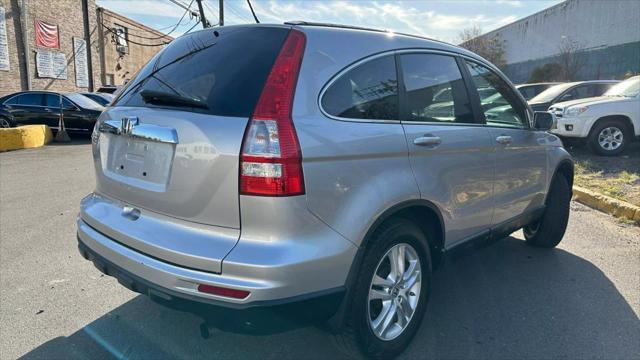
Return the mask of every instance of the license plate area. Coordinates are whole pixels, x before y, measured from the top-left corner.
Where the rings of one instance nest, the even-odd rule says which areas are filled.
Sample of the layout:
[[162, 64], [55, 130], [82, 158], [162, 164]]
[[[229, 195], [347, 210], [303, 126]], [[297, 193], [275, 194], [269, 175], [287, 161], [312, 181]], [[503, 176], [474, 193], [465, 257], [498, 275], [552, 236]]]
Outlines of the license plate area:
[[107, 133], [103, 133], [100, 137], [100, 154], [103, 173], [114, 180], [128, 185], [155, 192], [164, 192], [168, 187], [175, 150], [175, 144], [145, 140], [140, 138]]

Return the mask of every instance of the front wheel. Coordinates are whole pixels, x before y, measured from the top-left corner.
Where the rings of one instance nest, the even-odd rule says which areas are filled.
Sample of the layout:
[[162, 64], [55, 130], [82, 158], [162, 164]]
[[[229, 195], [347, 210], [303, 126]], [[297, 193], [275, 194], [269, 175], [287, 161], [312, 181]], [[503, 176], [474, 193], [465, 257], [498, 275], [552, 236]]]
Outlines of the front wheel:
[[546, 208], [542, 217], [538, 220], [524, 227], [523, 231], [527, 244], [539, 247], [551, 248], [557, 246], [563, 238], [567, 226], [570, 211], [571, 189], [567, 180], [564, 176], [557, 174], [554, 178], [547, 196]]
[[0, 117], [0, 128], [11, 128], [12, 126], [11, 122], [6, 118], [4, 117]]
[[347, 355], [356, 356], [358, 352], [369, 358], [383, 359], [392, 358], [398, 355], [404, 350], [418, 330], [426, 308], [431, 278], [431, 263], [427, 240], [421, 230], [410, 221], [403, 219], [395, 219], [384, 225], [375, 234], [361, 266], [349, 308], [346, 329], [336, 337], [337, 344]]
[[592, 130], [589, 136], [588, 143], [591, 150], [597, 154], [607, 156], [614, 156], [623, 152], [627, 144], [630, 140], [631, 135], [629, 132], [625, 123], [616, 119], [609, 119], [605, 120], [600, 120]]

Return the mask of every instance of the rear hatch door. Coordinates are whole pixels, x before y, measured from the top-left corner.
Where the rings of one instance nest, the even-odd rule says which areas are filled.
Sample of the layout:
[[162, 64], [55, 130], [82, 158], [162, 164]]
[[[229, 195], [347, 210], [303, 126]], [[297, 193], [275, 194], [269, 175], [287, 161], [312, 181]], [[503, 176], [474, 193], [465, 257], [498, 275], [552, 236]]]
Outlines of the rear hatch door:
[[[240, 229], [238, 182], [239, 155], [245, 129], [272, 66], [289, 31], [289, 26], [251, 26], [234, 26], [199, 31], [178, 38], [159, 53], [144, 67], [100, 118], [93, 135], [97, 183], [97, 193], [116, 199], [136, 210], [145, 210], [185, 221], [216, 227]], [[221, 260], [236, 243], [226, 241], [215, 245]], [[159, 236], [150, 228], [144, 249]], [[181, 245], [175, 249], [184, 252], [185, 246]], [[138, 248], [135, 243], [126, 245]], [[164, 248], [170, 245], [163, 241]], [[174, 239], [179, 243], [185, 239]]]

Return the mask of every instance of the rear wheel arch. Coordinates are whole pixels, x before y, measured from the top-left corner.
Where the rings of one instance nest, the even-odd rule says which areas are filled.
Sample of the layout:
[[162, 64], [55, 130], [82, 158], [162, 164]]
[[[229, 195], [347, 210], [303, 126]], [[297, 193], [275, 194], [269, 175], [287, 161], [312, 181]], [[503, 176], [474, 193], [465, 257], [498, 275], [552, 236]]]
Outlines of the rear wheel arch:
[[346, 318], [348, 317], [349, 305], [353, 296], [354, 283], [356, 281], [367, 251], [376, 232], [382, 226], [389, 221], [400, 218], [409, 220], [419, 227], [427, 240], [427, 244], [431, 262], [432, 269], [436, 269], [443, 259], [443, 252], [445, 236], [445, 229], [443, 219], [440, 211], [436, 205], [429, 201], [420, 199], [402, 202], [391, 207], [382, 213], [373, 223], [367, 231], [360, 245], [351, 265], [345, 284], [346, 291], [340, 307], [335, 314], [327, 323], [329, 332], [340, 333], [344, 328]]
[[368, 243], [377, 229], [389, 220], [397, 218], [403, 218], [409, 220], [421, 229], [427, 239], [434, 267], [439, 263], [440, 257], [444, 246], [445, 232], [443, 219], [438, 207], [434, 204], [426, 200], [411, 200], [393, 206], [382, 214], [378, 218], [369, 229], [361, 244], [361, 249], [366, 250]]

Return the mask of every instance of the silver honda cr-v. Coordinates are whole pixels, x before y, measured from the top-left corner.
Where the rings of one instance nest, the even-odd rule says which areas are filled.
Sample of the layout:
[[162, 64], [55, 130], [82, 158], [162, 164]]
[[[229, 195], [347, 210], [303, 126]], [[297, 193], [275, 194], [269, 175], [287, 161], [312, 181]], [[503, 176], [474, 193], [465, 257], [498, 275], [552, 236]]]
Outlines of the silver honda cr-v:
[[100, 118], [92, 135], [96, 191], [83, 199], [77, 224], [80, 253], [105, 273], [116, 277], [123, 285], [160, 301], [241, 313], [243, 309], [271, 308], [313, 301], [333, 304], [329, 326], [346, 350], [359, 351], [373, 358], [398, 355], [414, 336], [422, 320], [429, 296], [432, 271], [446, 252], [472, 242], [489, 242], [522, 228], [528, 244], [552, 248], [560, 242], [567, 224], [573, 177], [573, 162], [557, 137], [546, 132], [554, 123], [550, 113], [533, 113], [519, 93], [496, 67], [467, 50], [437, 41], [376, 30], [299, 22], [280, 25], [231, 26], [204, 30], [182, 36], [160, 51], [135, 77]]

